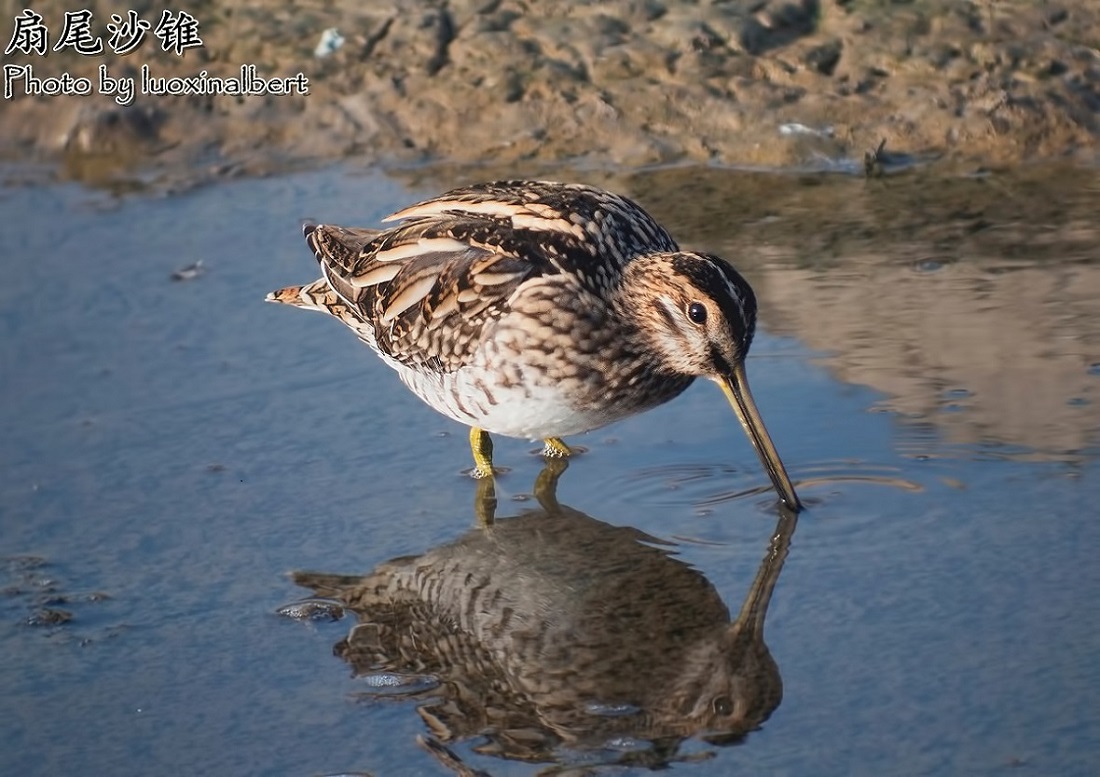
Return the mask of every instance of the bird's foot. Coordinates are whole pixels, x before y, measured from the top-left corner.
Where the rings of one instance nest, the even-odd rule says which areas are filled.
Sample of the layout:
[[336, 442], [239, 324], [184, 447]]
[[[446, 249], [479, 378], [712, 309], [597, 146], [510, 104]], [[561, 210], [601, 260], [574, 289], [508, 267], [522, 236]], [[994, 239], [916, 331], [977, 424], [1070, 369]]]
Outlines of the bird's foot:
[[558, 459], [567, 458], [573, 456], [576, 452], [563, 441], [560, 438], [553, 437], [544, 439], [544, 447], [541, 455], [548, 459]]
[[471, 473], [475, 479], [492, 478], [494, 474], [494, 469], [492, 463], [493, 443], [488, 433], [478, 427], [471, 427], [470, 434], [470, 444], [475, 466]]

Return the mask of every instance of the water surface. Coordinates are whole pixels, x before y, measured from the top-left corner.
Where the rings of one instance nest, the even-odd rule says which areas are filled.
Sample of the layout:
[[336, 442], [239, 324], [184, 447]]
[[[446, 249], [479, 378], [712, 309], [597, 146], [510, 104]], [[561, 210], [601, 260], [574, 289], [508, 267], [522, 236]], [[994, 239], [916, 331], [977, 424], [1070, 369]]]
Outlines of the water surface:
[[[437, 186], [335, 169], [302, 175], [228, 183], [176, 196], [113, 197], [66, 184], [2, 191], [6, 278], [0, 289], [0, 644], [0, 772], [15, 774], [217, 774], [448, 773], [416, 740], [432, 731], [417, 710], [432, 702], [428, 685], [380, 694], [380, 679], [331, 654], [358, 619], [300, 622], [275, 615], [278, 608], [310, 594], [290, 577], [296, 571], [365, 576], [395, 557], [420, 556], [464, 539], [484, 516], [471, 481], [465, 430], [425, 408], [338, 322], [261, 302], [267, 290], [314, 278], [315, 266], [297, 231], [303, 217], [366, 225]], [[654, 751], [691, 773], [902, 774], [1090, 774], [1100, 742], [1100, 573], [1097, 566], [1100, 429], [1100, 255], [1088, 227], [1100, 206], [1096, 184], [1081, 176], [1044, 189], [997, 177], [1020, 211], [999, 211], [963, 183], [858, 180], [665, 171], [624, 182], [686, 243], [725, 252], [758, 288], [764, 319], [747, 368], [767, 425], [807, 504], [770, 602], [763, 636], [784, 688], [781, 701], [758, 727], [732, 745], [694, 737], [656, 744], [627, 736], [540, 751], [538, 755], [575, 768]], [[573, 441], [588, 449], [562, 476], [556, 495], [562, 506], [611, 531], [634, 532], [668, 563], [689, 568], [735, 617], [765, 560], [780, 517], [766, 478], [719, 390], [701, 382], [663, 408]], [[525, 441], [497, 440], [499, 523], [530, 510], [541, 460]], [[548, 766], [492, 754], [492, 737], [473, 730], [446, 743], [455, 759], [495, 775], [534, 774]], [[611, 698], [585, 700], [603, 718], [636, 714]], [[935, 209], [957, 191], [965, 203], [940, 219]], [[171, 273], [202, 260], [197, 277], [175, 282]]]

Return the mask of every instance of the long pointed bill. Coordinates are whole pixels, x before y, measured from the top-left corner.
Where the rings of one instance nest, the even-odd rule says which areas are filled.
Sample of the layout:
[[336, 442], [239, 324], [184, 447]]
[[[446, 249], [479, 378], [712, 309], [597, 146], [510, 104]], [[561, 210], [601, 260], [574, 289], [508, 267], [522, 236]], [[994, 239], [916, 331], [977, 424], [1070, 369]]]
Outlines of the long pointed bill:
[[782, 500], [791, 510], [800, 511], [802, 507], [782, 462], [768, 433], [749, 389], [744, 363], [734, 365], [729, 375], [716, 379], [726, 395], [747, 435], [750, 439], [778, 493]]

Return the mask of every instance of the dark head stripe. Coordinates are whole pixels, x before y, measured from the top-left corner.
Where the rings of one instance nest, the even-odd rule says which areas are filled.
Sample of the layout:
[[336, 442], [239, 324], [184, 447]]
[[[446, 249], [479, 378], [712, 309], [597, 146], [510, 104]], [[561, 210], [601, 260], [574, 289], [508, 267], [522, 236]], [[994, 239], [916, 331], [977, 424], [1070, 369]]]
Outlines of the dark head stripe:
[[702, 254], [680, 254], [673, 258], [672, 265], [676, 272], [688, 278], [694, 285], [707, 293], [719, 306], [725, 319], [731, 323], [742, 346], [742, 353], [747, 352], [754, 334], [757, 309], [755, 296], [747, 281], [730, 265], [719, 257]]

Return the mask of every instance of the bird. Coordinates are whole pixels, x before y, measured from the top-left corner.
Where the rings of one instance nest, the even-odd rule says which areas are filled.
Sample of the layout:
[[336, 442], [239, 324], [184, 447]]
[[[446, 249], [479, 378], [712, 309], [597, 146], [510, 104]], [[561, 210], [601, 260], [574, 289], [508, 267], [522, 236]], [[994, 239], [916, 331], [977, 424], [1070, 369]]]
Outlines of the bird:
[[508, 179], [457, 188], [388, 215], [379, 229], [307, 223], [302, 232], [321, 267], [321, 279], [271, 292], [266, 300], [327, 313], [343, 322], [392, 369], [415, 395], [441, 414], [469, 427], [475, 477], [493, 477], [492, 434], [542, 440], [546, 457], [567, 457], [574, 452], [561, 438], [594, 430], [673, 400], [699, 377], [711, 378], [724, 392], [785, 506], [797, 512], [802, 506], [750, 392], [744, 363], [756, 328], [757, 300], [748, 282], [731, 264], [716, 255], [682, 250], [666, 229], [633, 200], [588, 184]]

